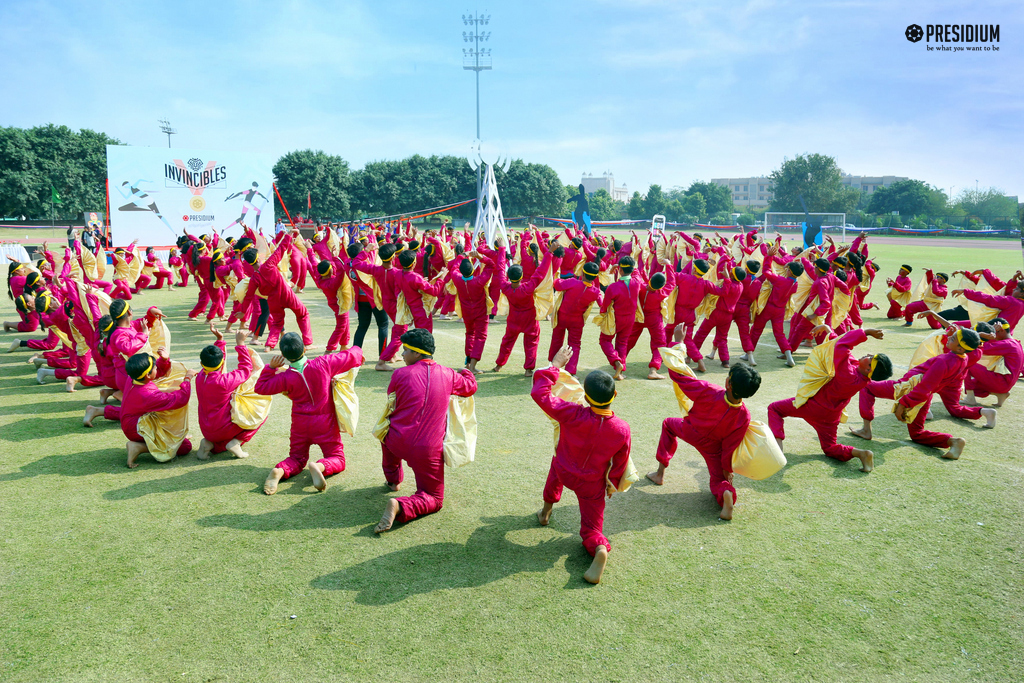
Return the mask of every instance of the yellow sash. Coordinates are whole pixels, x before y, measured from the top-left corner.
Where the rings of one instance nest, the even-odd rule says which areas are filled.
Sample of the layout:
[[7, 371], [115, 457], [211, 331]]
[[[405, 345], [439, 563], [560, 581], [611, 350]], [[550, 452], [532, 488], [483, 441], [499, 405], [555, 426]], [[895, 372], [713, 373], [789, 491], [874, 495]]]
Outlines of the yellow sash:
[[332, 394], [335, 412], [340, 430], [350, 435], [355, 436], [359, 418], [359, 400], [354, 389], [354, 383], [359, 370], [358, 366], [332, 378]]
[[732, 466], [733, 472], [754, 480], [764, 480], [782, 469], [788, 463], [774, 436], [766, 424], [752, 419], [742, 441], [732, 455]]
[[[686, 363], [685, 351], [677, 347], [663, 347], [658, 350], [663, 359], [664, 365], [670, 370], [683, 375], [696, 379], [696, 375], [693, 371]], [[686, 416], [693, 405], [693, 401], [683, 392], [679, 385], [674, 382], [672, 384], [680, 411], [683, 416]]]
[[262, 371], [264, 364], [258, 353], [249, 347], [248, 351], [253, 363], [253, 369], [250, 375], [235, 391], [231, 399], [231, 418], [233, 423], [242, 429], [251, 430], [256, 429], [268, 418], [273, 397], [255, 393], [255, 384]]
[[453, 395], [449, 398], [448, 409], [448, 417], [443, 446], [443, 453], [445, 464], [450, 467], [456, 468], [474, 461], [477, 439], [477, 419], [475, 411], [475, 402], [473, 396], [462, 397]]

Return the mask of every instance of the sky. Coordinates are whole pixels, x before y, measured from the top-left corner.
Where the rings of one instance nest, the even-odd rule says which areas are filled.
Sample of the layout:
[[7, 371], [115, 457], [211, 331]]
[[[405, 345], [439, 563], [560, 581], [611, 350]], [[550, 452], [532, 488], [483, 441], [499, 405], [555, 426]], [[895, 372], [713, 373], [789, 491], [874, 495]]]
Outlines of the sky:
[[[1024, 95], [1021, 88], [1024, 3], [867, 0], [806, 1], [628, 0], [577, 2], [387, 2], [284, 0], [273, 2], [87, 2], [3, 0], [0, 9], [0, 125], [24, 128], [51, 123], [100, 131], [131, 145], [166, 146], [157, 121], [166, 117], [177, 130], [172, 145], [202, 150], [258, 151], [278, 155], [306, 147], [341, 156], [356, 170], [369, 161], [438, 154], [466, 155], [476, 134], [475, 73], [463, 69], [463, 14], [486, 13], [493, 70], [480, 73], [481, 138], [489, 148], [524, 161], [551, 165], [567, 185], [609, 171], [632, 192], [658, 182], [665, 189], [711, 178], [767, 175], [787, 158], [806, 153], [829, 154], [849, 174], [909, 176], [956, 194], [965, 189], [992, 187], [1024, 197]], [[909, 24], [999, 24], [998, 51], [927, 51], [942, 43], [906, 40]]]

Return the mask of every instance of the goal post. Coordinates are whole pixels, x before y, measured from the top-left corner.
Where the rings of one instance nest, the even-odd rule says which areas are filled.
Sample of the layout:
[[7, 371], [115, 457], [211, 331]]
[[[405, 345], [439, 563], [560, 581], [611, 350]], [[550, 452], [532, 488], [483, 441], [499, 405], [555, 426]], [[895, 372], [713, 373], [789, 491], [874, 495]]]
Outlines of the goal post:
[[[794, 230], [800, 227], [807, 219], [808, 214], [801, 212], [766, 212], [764, 222], [764, 233], [766, 242], [771, 231], [781, 231], [787, 229]], [[846, 213], [809, 213], [811, 220], [816, 223], [820, 221], [821, 227], [829, 227], [840, 228], [842, 232], [841, 242], [845, 242]]]

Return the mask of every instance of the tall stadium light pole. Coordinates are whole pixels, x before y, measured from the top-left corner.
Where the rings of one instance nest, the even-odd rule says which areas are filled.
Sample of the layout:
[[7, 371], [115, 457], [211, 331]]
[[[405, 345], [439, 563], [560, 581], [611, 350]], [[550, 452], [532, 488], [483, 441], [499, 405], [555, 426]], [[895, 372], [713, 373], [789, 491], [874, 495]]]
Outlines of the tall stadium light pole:
[[[491, 32], [480, 31], [480, 27], [488, 25], [491, 16], [475, 13], [462, 15], [464, 25], [470, 27], [470, 31], [463, 31], [464, 42], [471, 43], [471, 48], [463, 48], [464, 70], [476, 71], [476, 139], [481, 140], [480, 123], [480, 71], [485, 70], [491, 70], [491, 49], [481, 48], [481, 43], [485, 42], [490, 38]], [[478, 166], [477, 173], [477, 196], [479, 197], [481, 186], [481, 170]]]
[[160, 124], [160, 131], [168, 136], [168, 147], [171, 148], [171, 135], [175, 134], [177, 133], [176, 129], [172, 128], [168, 120], [162, 119], [157, 122]]

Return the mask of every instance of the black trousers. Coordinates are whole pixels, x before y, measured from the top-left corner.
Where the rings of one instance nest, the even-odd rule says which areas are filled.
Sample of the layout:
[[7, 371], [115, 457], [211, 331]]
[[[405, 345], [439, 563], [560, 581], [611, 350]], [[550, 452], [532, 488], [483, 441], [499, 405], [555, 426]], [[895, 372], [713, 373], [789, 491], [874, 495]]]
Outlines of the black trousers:
[[377, 325], [378, 339], [378, 356], [382, 353], [387, 344], [389, 329], [389, 318], [384, 310], [372, 307], [369, 302], [360, 301], [357, 308], [358, 324], [357, 329], [354, 335], [353, 345], [362, 348], [365, 335], [369, 328], [371, 319], [371, 314]]

